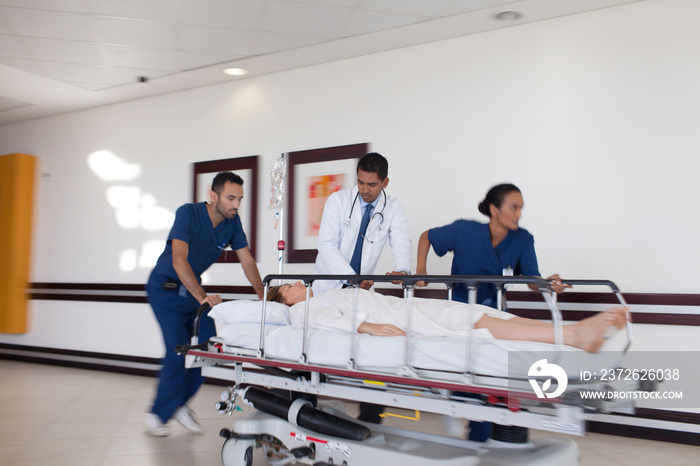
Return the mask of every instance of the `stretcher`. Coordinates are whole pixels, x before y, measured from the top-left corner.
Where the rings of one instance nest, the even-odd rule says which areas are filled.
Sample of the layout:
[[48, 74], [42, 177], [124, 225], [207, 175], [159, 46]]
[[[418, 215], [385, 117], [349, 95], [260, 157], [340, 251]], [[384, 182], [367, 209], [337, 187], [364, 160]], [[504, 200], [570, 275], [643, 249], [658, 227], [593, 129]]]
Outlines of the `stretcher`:
[[[587, 412], [634, 412], [631, 403], [625, 400], [582, 399], [579, 390], [583, 385], [588, 390], [608, 388], [593, 380], [580, 381], [579, 371], [602, 366], [615, 367], [633, 339], [629, 324], [608, 341], [600, 353], [605, 362], [595, 361], [598, 356], [563, 345], [562, 317], [548, 281], [538, 277], [402, 276], [408, 326], [405, 337], [377, 337], [355, 334], [328, 336], [324, 331], [308, 328], [308, 306], [304, 328], [294, 328], [277, 321], [270, 308], [274, 303], [260, 302], [260, 313], [249, 318], [254, 322], [234, 322], [224, 328], [235, 333], [222, 337], [223, 329], [217, 320], [218, 336], [199, 344], [197, 318], [191, 344], [180, 348], [188, 368], [201, 367], [204, 376], [234, 382], [222, 394], [215, 408], [225, 414], [232, 414], [243, 404], [254, 406], [256, 413], [234, 421], [232, 428], [223, 430], [222, 464], [226, 465], [251, 465], [254, 450], [261, 448], [269, 464], [348, 465], [391, 464], [499, 465], [514, 464], [550, 465], [578, 464], [578, 448], [568, 436], [530, 440], [528, 430], [533, 429], [584, 436]], [[550, 311], [554, 328], [554, 345], [514, 343], [501, 347], [471, 334], [464, 338], [412, 338], [410, 314], [415, 282], [444, 283], [451, 298], [451, 289], [460, 282], [468, 287], [471, 304], [475, 303], [477, 286], [484, 283], [494, 283], [500, 292], [510, 285], [536, 285]], [[342, 401], [363, 402], [492, 423], [492, 437], [484, 443], [360, 422], [345, 415]], [[377, 276], [355, 276], [269, 275], [263, 281], [266, 297], [272, 281], [302, 280], [307, 287], [307, 303], [311, 284], [318, 279], [345, 280], [357, 287], [362, 279], [385, 283], [397, 277]], [[625, 307], [625, 300], [615, 284], [606, 280], [566, 280], [569, 285], [607, 287]], [[276, 389], [324, 398], [318, 406], [303, 397], [285, 398], [270, 390]], [[517, 362], [491, 370], [484, 361], [514, 356]], [[565, 375], [532, 372], [544, 365], [564, 368]], [[436, 362], [435, 354], [457, 355], [457, 363], [443, 360]], [[544, 357], [535, 361], [517, 361], [517, 355]], [[567, 390], [550, 398], [552, 387], [564, 386]], [[390, 355], [389, 361], [376, 357], [378, 353]], [[208, 311], [204, 306], [197, 314]], [[341, 352], [330, 351], [341, 346]]]

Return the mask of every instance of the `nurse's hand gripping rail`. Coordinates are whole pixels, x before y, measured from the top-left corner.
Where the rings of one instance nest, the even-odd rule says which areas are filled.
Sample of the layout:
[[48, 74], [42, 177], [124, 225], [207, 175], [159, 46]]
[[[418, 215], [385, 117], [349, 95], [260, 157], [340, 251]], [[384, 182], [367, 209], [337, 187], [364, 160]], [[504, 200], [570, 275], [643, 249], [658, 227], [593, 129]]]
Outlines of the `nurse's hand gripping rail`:
[[[258, 348], [233, 347], [215, 339], [204, 350], [195, 338], [189, 348], [185, 347], [188, 368], [202, 366], [206, 376], [234, 381], [237, 385], [228, 389], [218, 404], [218, 410], [231, 414], [236, 408], [238, 398], [275, 418], [257, 412], [249, 421], [236, 421], [233, 432], [225, 431], [224, 464], [248, 464], [252, 446], [262, 446], [270, 458], [277, 458], [283, 465], [293, 461], [313, 465], [318, 458], [332, 459], [340, 464], [374, 464], [380, 458], [405, 464], [422, 464], [430, 454], [433, 462], [440, 457], [443, 464], [479, 464], [477, 459], [491, 458], [489, 464], [500, 464], [496, 458], [505, 454], [492, 442], [487, 452], [482, 445], [454, 439], [374, 426], [368, 435], [367, 427], [348, 419], [341, 413], [329, 414], [309, 406], [300, 400], [287, 401], [249, 385], [291, 390], [343, 400], [362, 401], [497, 423], [496, 434], [502, 440], [519, 440], [520, 449], [508, 450], [519, 454], [528, 449], [530, 458], [538, 457], [539, 464], [546, 460], [554, 464], [568, 464], [564, 458], [575, 458], [576, 448], [567, 442], [536, 444], [527, 440], [527, 428], [584, 435], [585, 410], [613, 409], [617, 406], [599, 402], [585, 406], [576, 397], [566, 395], [553, 399], [539, 400], [525, 378], [509, 380], [472, 371], [473, 340], [469, 334], [466, 369], [458, 372], [433, 370], [416, 367], [411, 362], [411, 312], [413, 285], [416, 281], [443, 282], [450, 290], [456, 283], [464, 283], [469, 287], [471, 304], [475, 301], [476, 287], [482, 283], [494, 283], [500, 288], [507, 284], [536, 284], [552, 314], [555, 347], [562, 350], [563, 344], [561, 315], [547, 281], [537, 277], [402, 276], [408, 325], [403, 346], [403, 362], [400, 367], [388, 370], [368, 369], [357, 364], [359, 335], [350, 334], [350, 357], [344, 366], [309, 363], [308, 295], [310, 285], [317, 279], [345, 279], [356, 285], [362, 280], [389, 281], [396, 277], [376, 276], [292, 276], [270, 275], [264, 281], [266, 297], [271, 280], [300, 279], [307, 285], [307, 305], [300, 353], [296, 359], [273, 357], [266, 353], [266, 301], [263, 305]], [[566, 280], [573, 285], [603, 285], [609, 287], [624, 306], [624, 299], [615, 285], [610, 281]], [[294, 443], [302, 449], [286, 448], [287, 439], [294, 432]], [[318, 428], [319, 424], [327, 425], [348, 424], [339, 430]], [[397, 450], [410, 453], [414, 459], [396, 458]], [[631, 329], [627, 324], [626, 342], [622, 351], [626, 351], [631, 339]], [[464, 392], [483, 395], [480, 399], [466, 398]], [[335, 450], [323, 442], [340, 442]], [[532, 449], [547, 453], [542, 457], [533, 454]], [[320, 444], [326, 445], [323, 454], [318, 454]], [[507, 454], [503, 464], [515, 460]], [[464, 458], [471, 458], [474, 462], [466, 463]]]

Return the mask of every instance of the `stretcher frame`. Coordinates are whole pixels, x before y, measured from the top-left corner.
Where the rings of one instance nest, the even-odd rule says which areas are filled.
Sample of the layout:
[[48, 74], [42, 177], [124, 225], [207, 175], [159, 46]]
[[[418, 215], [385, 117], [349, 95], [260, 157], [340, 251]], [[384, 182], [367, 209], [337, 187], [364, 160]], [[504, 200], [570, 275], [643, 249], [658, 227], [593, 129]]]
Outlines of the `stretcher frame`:
[[[444, 283], [447, 287], [449, 300], [455, 284], [462, 283], [468, 287], [470, 304], [475, 304], [477, 285], [488, 283], [495, 284], [500, 295], [507, 285], [536, 285], [551, 313], [556, 347], [563, 345], [562, 316], [556, 304], [556, 296], [547, 280], [537, 277], [463, 276], [415, 276], [268, 275], [263, 281], [265, 291], [259, 348], [253, 350], [227, 346], [215, 338], [200, 345], [197, 339], [199, 317], [207, 308], [198, 311], [192, 344], [181, 350], [186, 356], [187, 368], [202, 367], [204, 376], [235, 382], [224, 393], [216, 408], [230, 415], [236, 408], [236, 398], [243, 395], [246, 386], [259, 386], [309, 394], [337, 400], [366, 401], [381, 405], [488, 422], [517, 429], [534, 429], [581, 436], [585, 434], [586, 412], [634, 412], [630, 402], [591, 400], [583, 404], [581, 399], [565, 395], [556, 399], [538, 400], [527, 380], [507, 381], [472, 373], [468, 363], [467, 370], [459, 374], [418, 369], [409, 365], [410, 331], [411, 327], [410, 310], [416, 282]], [[359, 368], [355, 362], [357, 339], [351, 335], [351, 356], [345, 367], [310, 364], [306, 355], [308, 326], [308, 303], [306, 307], [302, 351], [296, 362], [273, 358], [265, 354], [265, 327], [266, 299], [271, 281], [302, 280], [307, 288], [307, 304], [313, 281], [326, 280], [347, 280], [357, 291], [360, 281], [389, 282], [400, 278], [407, 303], [408, 324], [403, 365], [395, 374]], [[237, 420], [224, 447], [224, 464], [240, 464], [231, 458], [248, 455], [250, 446], [265, 446], [263, 429], [272, 430], [283, 436], [294, 424], [294, 420], [284, 421], [262, 413], [255, 413], [252, 426]], [[464, 450], [468, 455], [454, 459], [454, 464], [465, 464], [465, 457], [489, 455], [481, 444], [443, 437], [419, 434], [426, 450], [429, 445], [451, 445]], [[626, 306], [624, 298], [615, 284], [608, 280], [564, 280], [570, 285], [606, 286], [615, 294], [621, 305]], [[394, 432], [384, 426], [372, 426], [372, 433], [416, 440], [416, 432]], [[518, 447], [546, 451], [543, 444], [524, 441]], [[626, 326], [627, 342], [623, 352], [627, 351], [632, 340], [631, 325]], [[566, 442], [557, 447], [571, 457], [572, 446]], [[381, 447], [368, 447], [373, 453], [394, 454]], [[319, 439], [315, 432], [302, 432], [300, 436]], [[489, 440], [491, 447], [499, 455], [498, 441]], [[357, 452], [364, 452], [363, 441], [352, 447]], [[293, 460], [304, 464], [317, 464], [298, 457]], [[336, 459], [351, 465], [341, 453]], [[273, 464], [287, 464], [291, 457], [289, 453], [282, 462]], [[466, 397], [464, 393], [480, 395], [476, 398]], [[356, 314], [357, 300], [353, 308]], [[241, 454], [242, 445], [247, 447]]]

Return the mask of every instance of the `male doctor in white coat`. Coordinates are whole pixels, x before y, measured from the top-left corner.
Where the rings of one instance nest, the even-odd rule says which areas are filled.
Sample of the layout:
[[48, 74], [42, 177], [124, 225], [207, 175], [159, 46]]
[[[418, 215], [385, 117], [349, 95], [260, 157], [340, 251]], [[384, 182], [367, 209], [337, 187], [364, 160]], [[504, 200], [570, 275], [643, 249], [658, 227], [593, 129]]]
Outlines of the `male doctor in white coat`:
[[[344, 275], [365, 274], [373, 274], [380, 256], [388, 241], [393, 255], [395, 270], [386, 275], [404, 275], [410, 273], [412, 257], [412, 247], [407, 225], [406, 215], [398, 200], [387, 195], [385, 189], [388, 185], [388, 162], [381, 154], [373, 152], [360, 159], [357, 166], [357, 186], [333, 193], [328, 199], [324, 207], [319, 234], [318, 256], [313, 270], [313, 274], [340, 274]], [[365, 421], [379, 423], [383, 407], [361, 402], [359, 419]], [[313, 284], [314, 295], [318, 295], [328, 290], [347, 286], [343, 281], [316, 280]], [[373, 282], [365, 279], [360, 285], [364, 290], [373, 287]]]
[[[387, 195], [385, 189], [388, 185], [388, 162], [381, 154], [373, 152], [360, 159], [357, 166], [357, 186], [333, 193], [325, 203], [319, 234], [318, 256], [313, 270], [313, 274], [373, 274], [380, 256], [388, 241], [394, 258], [395, 270], [386, 274], [398, 275], [411, 273], [412, 248], [405, 213], [398, 200]], [[314, 294], [318, 295], [330, 289], [342, 288], [345, 283], [340, 281], [318, 280], [313, 283]], [[374, 285], [372, 281], [361, 281], [361, 288], [368, 289]], [[363, 217], [369, 220], [365, 231], [361, 233]], [[370, 213], [366, 212], [369, 205]]]

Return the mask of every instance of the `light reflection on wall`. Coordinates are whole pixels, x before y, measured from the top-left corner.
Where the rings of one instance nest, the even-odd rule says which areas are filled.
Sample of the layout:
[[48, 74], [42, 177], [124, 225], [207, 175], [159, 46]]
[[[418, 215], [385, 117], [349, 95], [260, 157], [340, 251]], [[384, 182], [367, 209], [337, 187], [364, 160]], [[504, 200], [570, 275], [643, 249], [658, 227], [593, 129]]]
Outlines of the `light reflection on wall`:
[[163, 252], [166, 242], [165, 240], [151, 240], [143, 243], [138, 263], [139, 267], [146, 268], [153, 268], [155, 265], [159, 256]]
[[162, 207], [157, 206], [155, 197], [149, 194], [142, 194], [140, 208], [141, 217], [140, 221], [142, 228], [150, 231], [169, 229], [173, 224], [175, 217], [174, 213]]
[[140, 228], [151, 231], [167, 229], [173, 224], [175, 214], [162, 207], [156, 206], [156, 200], [151, 194], [142, 194], [140, 187], [124, 186], [112, 186], [107, 189], [107, 198], [110, 206], [114, 208], [118, 224], [122, 227], [128, 229]]
[[117, 223], [123, 228], [130, 229], [134, 229], [138, 227], [140, 223], [140, 212], [139, 208], [140, 200], [140, 188], [136, 187], [120, 186], [113, 186], [108, 188], [106, 193], [108, 202], [115, 210], [115, 214], [117, 219]]
[[130, 181], [138, 177], [141, 172], [141, 166], [138, 164], [130, 164], [114, 154], [110, 151], [105, 150], [102, 150], [91, 153], [88, 157], [88, 165], [98, 176], [102, 181]]
[[[126, 182], [131, 182], [140, 176], [142, 170], [141, 165], [127, 162], [109, 150], [99, 150], [88, 155], [87, 162], [91, 170], [102, 180], [106, 182], [118, 182], [107, 187], [106, 192], [107, 203], [114, 209], [116, 221], [121, 228], [132, 230], [158, 231], [167, 230], [172, 226], [175, 216], [173, 212], [157, 205], [157, 200], [153, 195], [143, 192], [139, 186], [127, 185]], [[119, 269], [123, 271], [134, 271], [137, 267], [144, 268], [152, 268], [156, 262], [165, 245], [165, 239], [143, 241], [140, 250], [136, 247], [125, 249], [120, 252], [118, 262]]]
[[138, 252], [134, 249], [127, 249], [120, 252], [119, 265], [120, 270], [125, 271], [131, 271], [135, 270], [137, 266], [138, 256]]

